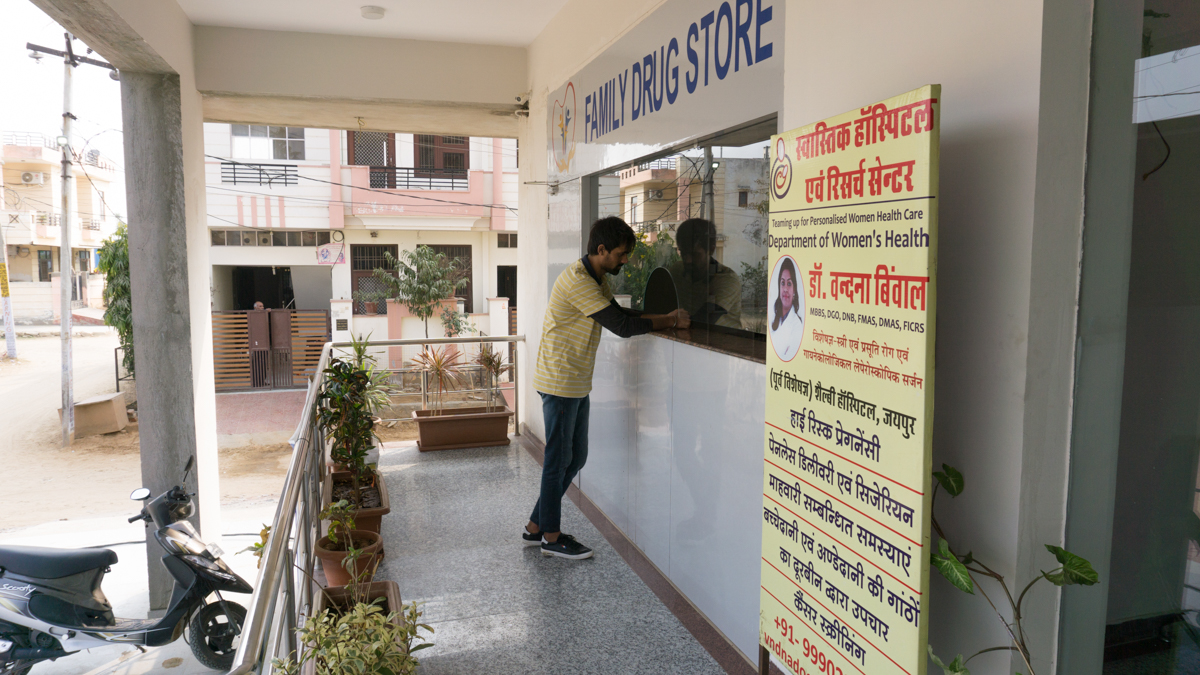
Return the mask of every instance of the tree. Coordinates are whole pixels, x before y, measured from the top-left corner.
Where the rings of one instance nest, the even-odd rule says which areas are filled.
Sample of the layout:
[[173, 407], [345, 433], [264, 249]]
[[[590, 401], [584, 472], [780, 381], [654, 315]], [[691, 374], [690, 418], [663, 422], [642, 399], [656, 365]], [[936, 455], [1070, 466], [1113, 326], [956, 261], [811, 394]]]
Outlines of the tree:
[[116, 328], [123, 353], [123, 365], [132, 377], [135, 373], [133, 326], [127, 228], [126, 223], [119, 223], [114, 235], [104, 240], [99, 251], [99, 261], [97, 269], [107, 276], [103, 295], [106, 306], [104, 317], [105, 324]]
[[466, 286], [468, 282], [467, 273], [459, 259], [451, 259], [427, 246], [422, 245], [413, 250], [403, 251], [399, 259], [386, 252], [386, 259], [392, 269], [377, 268], [372, 273], [386, 286], [387, 297], [396, 299], [407, 307], [413, 315], [423, 320], [425, 328], [425, 337], [429, 338], [428, 321], [434, 314], [437, 307], [442, 300], [452, 297], [455, 291]]
[[629, 261], [616, 276], [612, 288], [615, 295], [627, 294], [631, 296], [631, 307], [640, 310], [643, 306], [645, 289], [652, 272], [659, 267], [669, 267], [680, 260], [674, 240], [667, 232], [661, 232], [654, 243], [648, 242], [646, 234], [638, 234], [634, 250], [630, 252]]

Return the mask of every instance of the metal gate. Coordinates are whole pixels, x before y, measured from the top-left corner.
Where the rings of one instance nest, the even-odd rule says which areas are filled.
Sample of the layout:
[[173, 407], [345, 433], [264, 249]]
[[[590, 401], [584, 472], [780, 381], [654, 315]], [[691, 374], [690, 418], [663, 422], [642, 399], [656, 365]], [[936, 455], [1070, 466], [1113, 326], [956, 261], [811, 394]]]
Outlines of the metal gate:
[[330, 337], [329, 311], [321, 310], [273, 310], [213, 311], [213, 331], [215, 386], [218, 391], [276, 389], [307, 386], [307, 378], [313, 376], [323, 345]]

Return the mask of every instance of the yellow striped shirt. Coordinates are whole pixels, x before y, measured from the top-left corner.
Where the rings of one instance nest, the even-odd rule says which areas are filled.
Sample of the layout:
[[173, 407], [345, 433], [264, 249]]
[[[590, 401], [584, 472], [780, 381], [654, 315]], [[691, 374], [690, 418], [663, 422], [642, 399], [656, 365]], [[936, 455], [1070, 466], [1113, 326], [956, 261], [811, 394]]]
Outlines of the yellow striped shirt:
[[590, 275], [581, 260], [577, 260], [559, 275], [552, 290], [545, 315], [534, 376], [534, 389], [543, 393], [570, 398], [582, 398], [590, 393], [596, 353], [600, 339], [601, 326], [589, 316], [608, 306], [613, 297], [606, 275], [602, 275], [600, 284]]

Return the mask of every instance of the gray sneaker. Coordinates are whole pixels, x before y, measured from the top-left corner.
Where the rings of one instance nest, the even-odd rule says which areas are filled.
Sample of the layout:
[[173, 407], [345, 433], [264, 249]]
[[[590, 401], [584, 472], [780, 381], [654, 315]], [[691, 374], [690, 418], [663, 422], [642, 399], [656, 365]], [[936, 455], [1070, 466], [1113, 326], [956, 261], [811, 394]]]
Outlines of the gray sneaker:
[[568, 535], [560, 535], [556, 541], [552, 543], [543, 540], [541, 544], [541, 551], [543, 556], [555, 556], [575, 560], [585, 559], [592, 557], [594, 551], [580, 543], [572, 537]]

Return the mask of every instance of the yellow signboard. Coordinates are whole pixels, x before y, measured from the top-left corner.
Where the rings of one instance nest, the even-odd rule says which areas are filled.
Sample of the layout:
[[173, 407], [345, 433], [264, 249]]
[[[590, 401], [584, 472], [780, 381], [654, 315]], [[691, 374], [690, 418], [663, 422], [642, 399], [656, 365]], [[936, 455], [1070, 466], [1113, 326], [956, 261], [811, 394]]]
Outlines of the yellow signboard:
[[10, 293], [6, 262], [0, 262], [0, 297], [9, 297]]
[[763, 498], [760, 643], [794, 673], [838, 675], [925, 674], [926, 659], [931, 477], [940, 85], [932, 85], [773, 137], [770, 204], [767, 381]]

